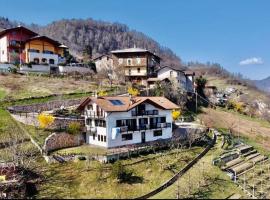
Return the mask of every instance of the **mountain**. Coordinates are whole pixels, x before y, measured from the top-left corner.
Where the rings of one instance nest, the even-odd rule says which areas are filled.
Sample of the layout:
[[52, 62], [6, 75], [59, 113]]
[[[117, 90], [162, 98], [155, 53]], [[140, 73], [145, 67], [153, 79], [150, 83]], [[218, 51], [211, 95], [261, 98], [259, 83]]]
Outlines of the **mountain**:
[[[55, 21], [45, 26], [42, 26], [34, 24], [29, 25], [21, 23], [20, 24], [25, 26], [43, 35], [53, 38], [70, 47], [71, 53], [77, 56], [81, 56], [84, 48], [86, 45], [90, 45], [92, 47], [92, 51], [93, 57], [108, 53], [109, 51], [117, 49], [136, 47], [148, 49], [160, 56], [162, 59], [162, 65], [168, 65], [181, 66], [181, 59], [173, 53], [173, 51], [166, 47], [161, 46], [160, 44], [151, 38], [144, 34], [140, 32], [131, 29], [127, 26], [123, 24], [100, 21], [95, 20], [91, 19], [64, 19], [59, 21]], [[0, 17], [0, 29], [6, 28], [10, 28], [18, 25], [18, 22], [11, 21], [6, 18]]]
[[270, 77], [269, 77], [267, 78], [266, 78], [262, 80], [255, 80], [254, 82], [257, 87], [262, 90], [270, 93]]

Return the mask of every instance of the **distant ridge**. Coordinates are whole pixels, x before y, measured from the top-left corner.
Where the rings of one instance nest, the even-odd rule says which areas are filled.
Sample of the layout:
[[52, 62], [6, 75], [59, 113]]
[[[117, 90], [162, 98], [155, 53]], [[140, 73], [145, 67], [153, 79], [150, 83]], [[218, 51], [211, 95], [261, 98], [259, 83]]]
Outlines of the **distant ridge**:
[[19, 24], [23, 25], [43, 35], [53, 38], [70, 47], [70, 52], [78, 56], [81, 56], [83, 49], [85, 45], [90, 45], [92, 48], [92, 53], [94, 58], [100, 55], [105, 54], [112, 50], [121, 49], [131, 48], [135, 46], [138, 48], [147, 49], [154, 53], [158, 55], [162, 58], [161, 65], [166, 65], [181, 66], [181, 59], [173, 53], [173, 51], [166, 47], [161, 46], [160, 44], [151, 38], [140, 32], [134, 30], [130, 30], [128, 26], [118, 23], [113, 23], [101, 21], [90, 19], [66, 19], [58, 21], [55, 21], [45, 26], [40, 26], [35, 24], [27, 25], [18, 22], [10, 21], [8, 18], [0, 17], [0, 29], [7, 28], [15, 27]]

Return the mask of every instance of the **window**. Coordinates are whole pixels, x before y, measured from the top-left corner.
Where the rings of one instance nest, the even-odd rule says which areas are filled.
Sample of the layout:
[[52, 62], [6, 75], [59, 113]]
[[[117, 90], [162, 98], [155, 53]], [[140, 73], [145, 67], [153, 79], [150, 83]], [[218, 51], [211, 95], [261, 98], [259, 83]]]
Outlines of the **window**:
[[55, 54], [53, 53], [55, 52], [46, 50], [42, 52], [45, 54]]
[[137, 64], [141, 64], [141, 58], [137, 58]]
[[104, 136], [104, 142], [106, 142], [106, 136]]
[[87, 108], [87, 110], [93, 110], [93, 105], [88, 105]]
[[140, 68], [137, 68], [137, 72], [140, 73]]
[[92, 126], [92, 120], [88, 118], [86, 121], [87, 125]]
[[28, 49], [28, 52], [39, 53], [41, 51], [34, 49]]
[[103, 142], [103, 135], [101, 135], [101, 142]]
[[46, 58], [42, 58], [42, 63], [47, 63], [47, 59]]
[[95, 126], [98, 127], [106, 127], [106, 121], [102, 120], [95, 120]]
[[119, 64], [123, 64], [123, 59], [121, 58], [118, 59]]
[[162, 136], [162, 130], [155, 130], [153, 133], [154, 138], [155, 137]]
[[118, 100], [108, 100], [114, 105], [124, 105], [122, 101]]
[[5, 51], [3, 49], [2, 53], [4, 56]]
[[50, 59], [49, 62], [49, 64], [55, 64], [55, 60], [54, 59]]
[[127, 65], [132, 65], [132, 59], [127, 59]]
[[123, 134], [122, 137], [122, 141], [132, 140], [133, 138], [133, 134]]
[[121, 127], [126, 125], [126, 121], [124, 120], [116, 120], [116, 125], [117, 127]]
[[34, 58], [34, 60], [33, 60], [35, 64], [39, 64], [39, 58]]
[[129, 75], [131, 75], [131, 69], [129, 69]]
[[98, 141], [102, 140], [101, 139], [100, 135], [98, 135]]
[[95, 140], [96, 136], [96, 134], [93, 134], [93, 140]]

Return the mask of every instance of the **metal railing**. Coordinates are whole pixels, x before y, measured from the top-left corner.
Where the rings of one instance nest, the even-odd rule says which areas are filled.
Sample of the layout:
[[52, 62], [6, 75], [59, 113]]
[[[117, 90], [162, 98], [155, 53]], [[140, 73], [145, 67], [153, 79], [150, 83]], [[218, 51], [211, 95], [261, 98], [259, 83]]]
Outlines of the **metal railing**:
[[144, 124], [137, 126], [132, 127], [128, 126], [117, 127], [120, 128], [120, 133], [129, 132], [139, 131], [143, 131], [155, 129], [170, 128], [172, 127], [172, 124], [170, 123], [165, 122], [165, 123], [149, 124]]
[[106, 118], [105, 117], [105, 116], [104, 112], [100, 112], [90, 111], [85, 111], [85, 113], [84, 113], [87, 118], [102, 119]]
[[133, 116], [137, 116], [152, 115], [158, 115], [159, 113], [159, 111], [157, 110], [143, 110], [139, 111], [132, 111], [131, 114]]

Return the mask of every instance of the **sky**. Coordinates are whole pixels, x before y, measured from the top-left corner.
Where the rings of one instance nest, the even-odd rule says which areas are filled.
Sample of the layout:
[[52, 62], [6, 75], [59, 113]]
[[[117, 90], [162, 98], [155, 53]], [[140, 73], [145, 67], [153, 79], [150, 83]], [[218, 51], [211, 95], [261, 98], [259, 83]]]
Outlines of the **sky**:
[[7, 17], [12, 20], [21, 21], [25, 23], [34, 23], [42, 25], [46, 25], [53, 21], [64, 19], [78, 18], [82, 19], [91, 18], [98, 20], [123, 23], [127, 25], [131, 28], [144, 33], [160, 43], [160, 44], [173, 50], [184, 62], [193, 61], [207, 62], [207, 61], [220, 63], [225, 68], [232, 72], [238, 73], [242, 73], [245, 77], [253, 79], [262, 79], [270, 76], [270, 1], [268, 0], [44, 0], [0, 0], [0, 16]]

